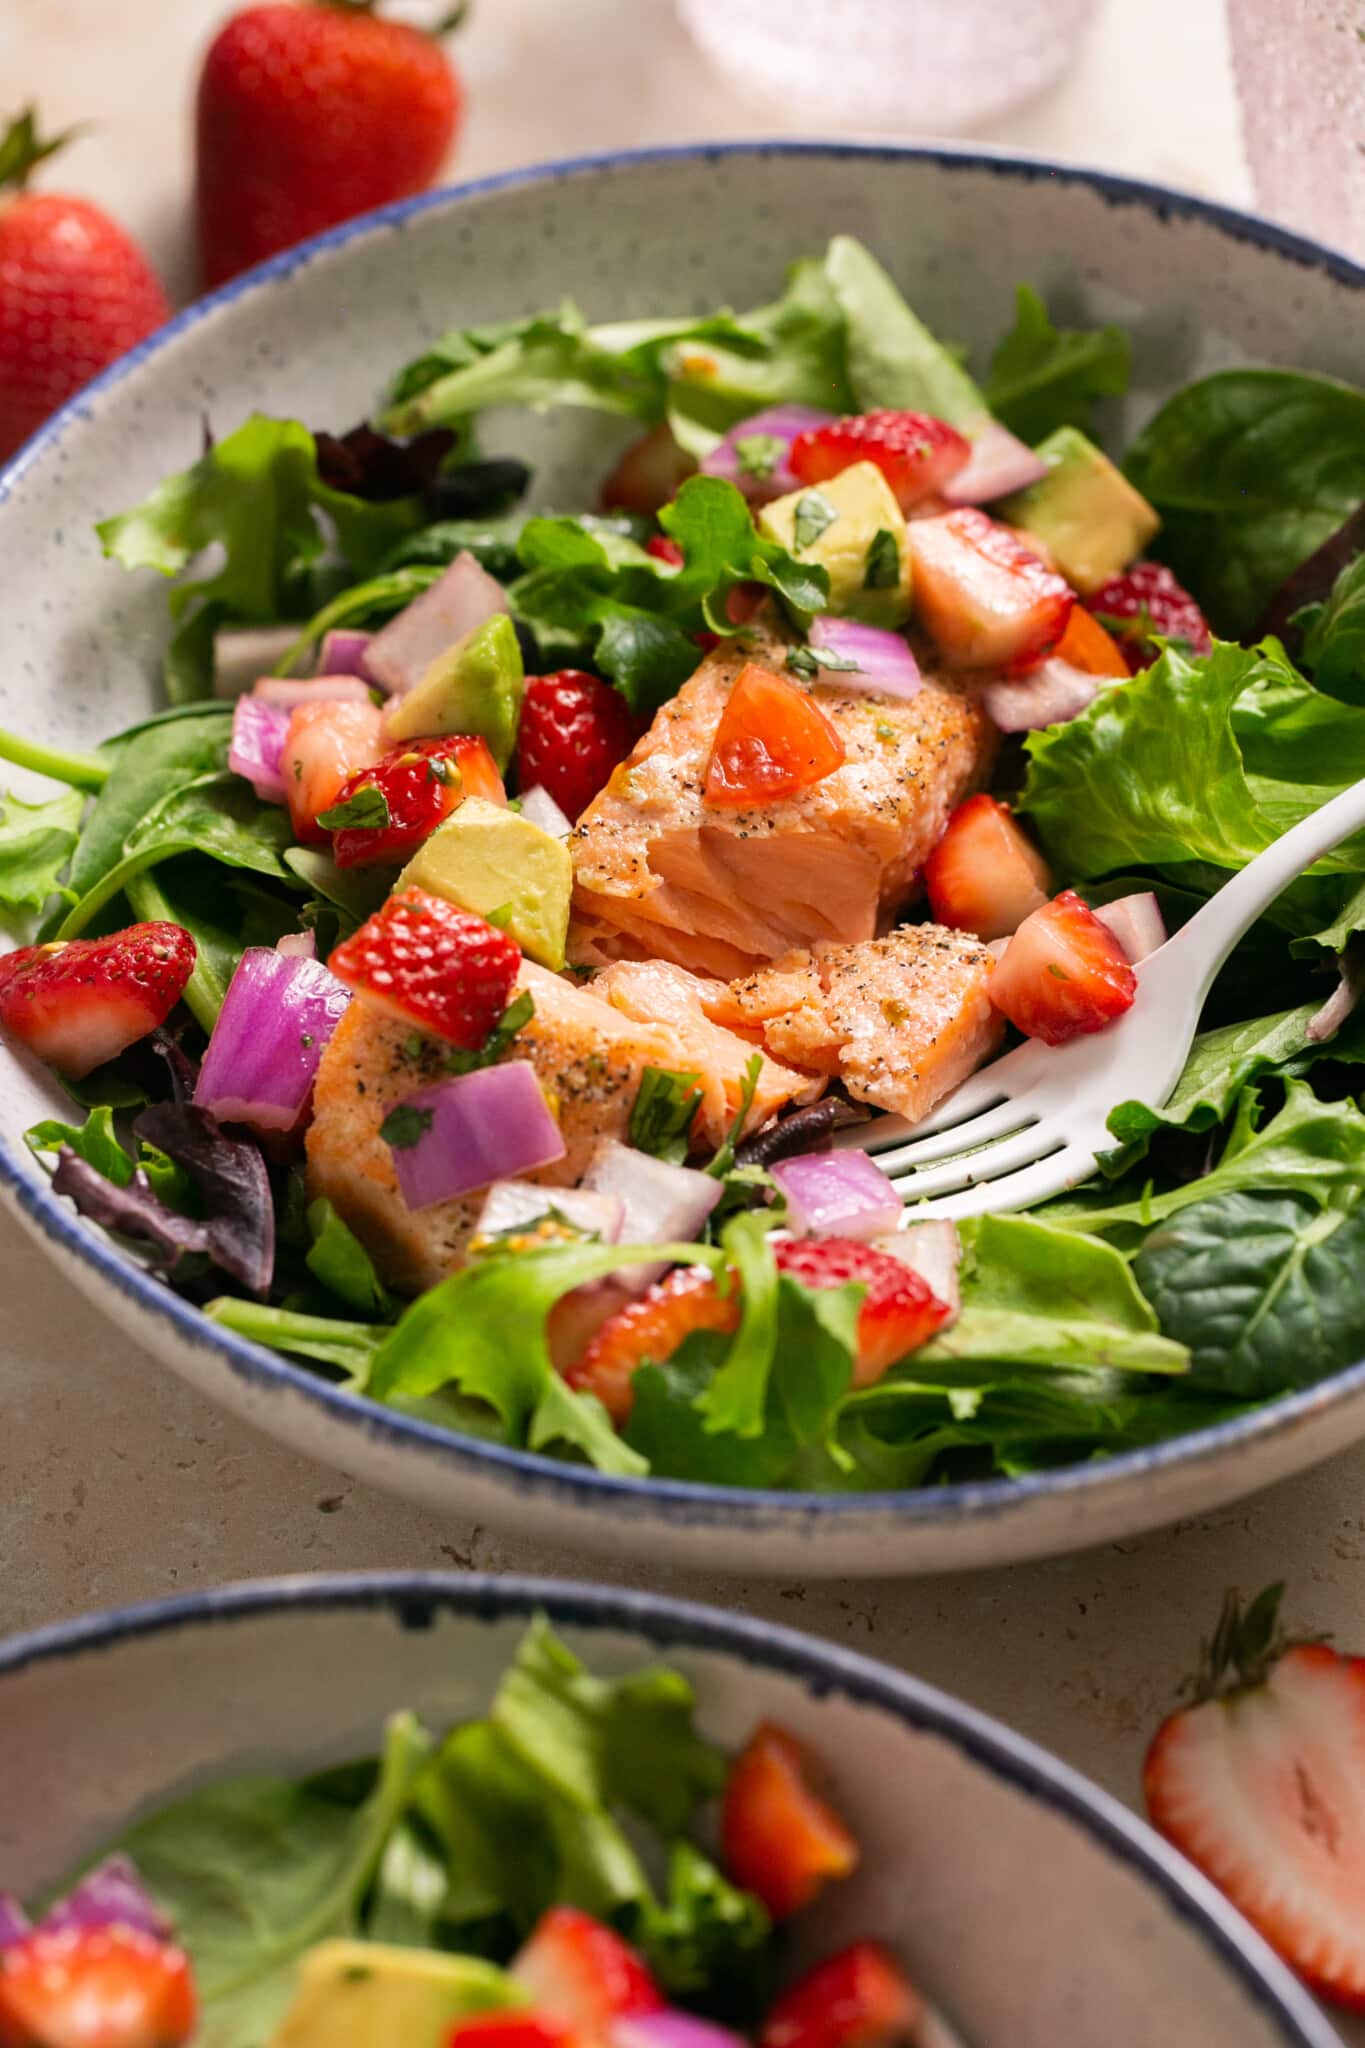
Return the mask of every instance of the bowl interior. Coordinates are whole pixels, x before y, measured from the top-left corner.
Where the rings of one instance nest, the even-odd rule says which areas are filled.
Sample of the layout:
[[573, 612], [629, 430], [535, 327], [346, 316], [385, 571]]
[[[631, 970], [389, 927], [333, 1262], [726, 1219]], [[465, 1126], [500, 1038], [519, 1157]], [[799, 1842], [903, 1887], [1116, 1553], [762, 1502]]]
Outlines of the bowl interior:
[[576, 1653], [608, 1672], [666, 1655], [694, 1681], [704, 1730], [733, 1745], [765, 1714], [784, 1721], [826, 1760], [864, 1853], [856, 1877], [795, 1932], [796, 1961], [865, 1934], [893, 1941], [929, 1994], [974, 2047], [1165, 2048], [1198, 2041], [1200, 2048], [1330, 2048], [1332, 2037], [1285, 1974], [1208, 1888], [1111, 1801], [1017, 1738], [928, 1689], [816, 1643], [691, 1609], [585, 1588], [486, 1581], [360, 1581], [246, 1589], [62, 1632], [37, 1656], [0, 1652], [0, 1724], [5, 1730], [5, 1796], [0, 1814], [0, 1883], [25, 1891], [53, 1879], [146, 1807], [226, 1771], [311, 1768], [372, 1752], [385, 1715], [410, 1705], [435, 1729], [484, 1709], [532, 1608], [543, 1604]]

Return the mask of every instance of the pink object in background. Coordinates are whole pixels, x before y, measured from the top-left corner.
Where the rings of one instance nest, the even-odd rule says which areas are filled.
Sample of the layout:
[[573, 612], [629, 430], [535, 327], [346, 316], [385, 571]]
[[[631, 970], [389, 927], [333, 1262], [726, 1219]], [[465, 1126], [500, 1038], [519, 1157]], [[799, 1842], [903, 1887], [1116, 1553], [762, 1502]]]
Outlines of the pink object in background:
[[868, 128], [947, 131], [974, 125], [1017, 105], [1051, 85], [1070, 64], [1096, 0], [910, 0], [678, 0], [680, 15], [709, 59], [735, 85], [804, 106], [831, 119], [859, 119]]
[[1229, 31], [1247, 155], [1259, 206], [1267, 213], [1365, 261], [1365, 0], [1227, 0]]

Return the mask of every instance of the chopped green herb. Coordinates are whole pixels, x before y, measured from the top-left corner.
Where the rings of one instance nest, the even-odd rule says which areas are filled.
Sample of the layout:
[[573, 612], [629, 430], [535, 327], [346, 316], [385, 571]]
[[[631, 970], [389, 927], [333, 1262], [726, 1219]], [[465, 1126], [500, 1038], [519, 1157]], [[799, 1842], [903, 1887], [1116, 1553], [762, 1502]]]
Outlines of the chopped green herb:
[[751, 435], [741, 437], [734, 442], [734, 451], [741, 474], [764, 480], [771, 476], [783, 454], [786, 444], [779, 438], [767, 435]]
[[889, 529], [877, 530], [868, 548], [865, 561], [864, 588], [869, 590], [892, 588], [899, 582], [901, 571], [901, 559], [899, 545], [895, 536]]
[[705, 1170], [712, 1177], [725, 1179], [733, 1169], [736, 1146], [742, 1135], [753, 1103], [763, 1066], [763, 1056], [755, 1051], [747, 1065], [739, 1108], [724, 1140]]
[[510, 903], [504, 903], [484, 913], [485, 921], [498, 929], [506, 930], [515, 912], [515, 907]]
[[384, 829], [391, 824], [391, 814], [385, 794], [376, 784], [368, 783], [358, 788], [348, 800], [318, 815], [317, 822], [324, 830], [333, 831], [344, 829]]
[[859, 672], [859, 664], [854, 660], [838, 656], [827, 650], [811, 646], [792, 648], [786, 656], [785, 665], [789, 671], [808, 680], [814, 679], [820, 669], [838, 672]]
[[839, 517], [838, 510], [818, 491], [807, 491], [798, 501], [794, 509], [793, 536], [797, 548], [803, 550], [810, 548]]
[[877, 720], [874, 729], [876, 738], [884, 744], [889, 745], [895, 744], [899, 738], [896, 727], [883, 720]]
[[698, 1073], [644, 1068], [629, 1123], [628, 1140], [637, 1150], [679, 1165], [687, 1158], [689, 1132], [702, 1096]]
[[508, 1007], [482, 1047], [473, 1051], [453, 1049], [446, 1054], [442, 1063], [447, 1072], [461, 1074], [496, 1063], [520, 1030], [534, 1016], [534, 1001], [529, 991], [523, 991]]
[[435, 1111], [404, 1102], [397, 1105], [385, 1117], [380, 1126], [379, 1135], [393, 1150], [406, 1150], [415, 1146], [432, 1125]]

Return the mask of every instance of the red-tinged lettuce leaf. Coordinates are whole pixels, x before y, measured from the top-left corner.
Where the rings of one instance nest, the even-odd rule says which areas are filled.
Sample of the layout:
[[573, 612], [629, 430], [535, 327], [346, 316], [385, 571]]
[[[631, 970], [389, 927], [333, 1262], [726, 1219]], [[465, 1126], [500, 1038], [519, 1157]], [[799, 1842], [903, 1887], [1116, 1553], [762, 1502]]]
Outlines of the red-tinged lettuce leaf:
[[67, 1145], [59, 1147], [52, 1185], [54, 1193], [71, 1198], [81, 1215], [104, 1228], [150, 1246], [158, 1263], [172, 1269], [184, 1252], [208, 1252], [208, 1224], [170, 1209], [157, 1195], [144, 1172], [139, 1167], [125, 1186], [117, 1186]]
[[165, 1154], [190, 1175], [198, 1187], [204, 1211], [204, 1241], [202, 1247], [215, 1264], [235, 1278], [252, 1294], [264, 1294], [272, 1278], [275, 1248], [273, 1199], [262, 1153], [253, 1142], [228, 1137], [209, 1113], [186, 1101], [151, 1105], [138, 1116], [134, 1125], [135, 1135]]

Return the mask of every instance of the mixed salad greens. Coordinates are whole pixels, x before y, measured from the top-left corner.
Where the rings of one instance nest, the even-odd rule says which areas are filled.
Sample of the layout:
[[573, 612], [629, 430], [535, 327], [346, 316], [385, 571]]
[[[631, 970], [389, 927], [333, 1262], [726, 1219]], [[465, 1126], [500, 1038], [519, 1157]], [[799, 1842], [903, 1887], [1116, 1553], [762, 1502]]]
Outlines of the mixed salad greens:
[[[1013, 708], [992, 787], [1083, 907], [1153, 899], [1168, 930], [1287, 827], [1365, 773], [1365, 392], [1311, 373], [1247, 368], [1207, 376], [1166, 401], [1114, 468], [1094, 444], [1131, 371], [1120, 329], [1059, 330], [1029, 287], [978, 383], [964, 351], [935, 340], [867, 250], [843, 236], [755, 312], [591, 325], [575, 307], [445, 335], [398, 372], [377, 422], [339, 436], [256, 415], [99, 532], [114, 562], [171, 578], [165, 710], [85, 754], [0, 734], [0, 755], [63, 786], [40, 803], [9, 796], [0, 823], [0, 905], [54, 946], [135, 929], [156, 934], [135, 972], [155, 1014], [64, 1059], [61, 1040], [3, 1021], [53, 1059], [78, 1107], [28, 1133], [63, 1194], [135, 1245], [220, 1323], [411, 1414], [619, 1472], [788, 1489], [904, 1488], [1106, 1456], [1246, 1411], [1365, 1355], [1365, 1114], [1360, 1107], [1365, 843], [1348, 842], [1281, 897], [1220, 973], [1184, 1076], [1164, 1110], [1116, 1104], [1103, 1175], [1035, 1213], [966, 1222], [946, 1272], [942, 1239], [900, 1263], [942, 1315], [899, 1322], [900, 1352], [868, 1372], [866, 1317], [883, 1306], [871, 1265], [811, 1262], [775, 1162], [829, 1136], [837, 1092], [745, 1137], [758, 1061], [724, 1142], [698, 1143], [699, 1074], [657, 1066], [642, 1076], [624, 1150], [712, 1186], [673, 1244], [634, 1240], [574, 1188], [496, 1213], [467, 1263], [409, 1305], [335, 1202], [310, 1189], [298, 1145], [318, 1057], [346, 1002], [322, 959], [374, 998], [355, 949], [373, 948], [416, 804], [422, 832], [474, 814], [522, 765], [521, 820], [549, 877], [582, 795], [565, 758], [528, 783], [526, 681], [569, 672], [612, 744], [597, 786], [712, 647], [776, 619], [797, 685], [867, 663], [843, 613], [903, 622], [883, 608], [909, 571], [901, 532], [947, 507], [939, 495], [870, 536], [860, 590], [841, 598], [839, 562], [821, 544], [840, 482], [810, 487], [781, 525], [794, 441], [830, 420], [915, 415], [922, 450], [970, 442], [968, 517], [1063, 566], [1084, 556], [1111, 503], [1138, 504], [1146, 562], [1087, 586], [1072, 614], [1108, 651], [1069, 666], [1034, 648], [1002, 677]], [[453, 1123], [449, 1082], [508, 1072], [535, 1002], [512, 987], [521, 954], [564, 968], [547, 882], [536, 904], [485, 896], [460, 998], [412, 1037], [418, 1091], [384, 1127], [403, 1183], [433, 1200], [422, 1147], [435, 1128], [468, 1147], [507, 1101]], [[486, 452], [490, 408], [590, 407], [640, 429], [593, 511], [526, 512], [526, 466]], [[556, 1369], [546, 1324], [639, 1268], [673, 1299], [704, 1281], [709, 1307], [681, 1342], [631, 1356], [628, 1399]], [[460, 722], [414, 726], [402, 790], [375, 783], [382, 656], [437, 679]], [[331, 784], [309, 812], [298, 732], [316, 665], [351, 686]], [[1075, 462], [1110, 495], [1068, 531], [1029, 532], [1028, 493]], [[536, 1168], [534, 1120], [512, 1107], [529, 1152], [482, 1182], [436, 1177], [445, 1197]], [[258, 1058], [261, 1018], [295, 1020], [293, 1063]], [[391, 863], [342, 856], [382, 831], [399, 834]]]
[[24, 2048], [58, 2048], [77, 2039], [117, 2048], [449, 2048], [745, 2048], [848, 2048], [870, 2039], [913, 2042], [924, 2008], [898, 1960], [877, 1942], [855, 1941], [793, 1981], [779, 1929], [859, 1863], [858, 1841], [813, 1782], [814, 1762], [785, 1728], [763, 1721], [734, 1758], [697, 1732], [690, 1683], [667, 1665], [594, 1676], [540, 1618], [530, 1627], [485, 1716], [433, 1734], [409, 1711], [388, 1720], [380, 1753], [301, 1779], [261, 1775], [214, 1781], [140, 1820], [53, 1900], [31, 1905], [0, 1892], [0, 2035]]

